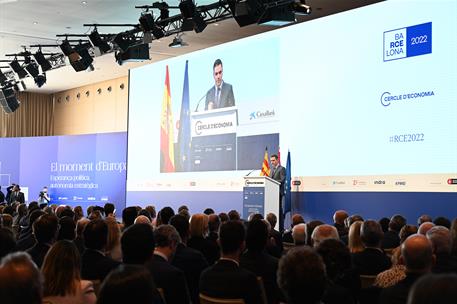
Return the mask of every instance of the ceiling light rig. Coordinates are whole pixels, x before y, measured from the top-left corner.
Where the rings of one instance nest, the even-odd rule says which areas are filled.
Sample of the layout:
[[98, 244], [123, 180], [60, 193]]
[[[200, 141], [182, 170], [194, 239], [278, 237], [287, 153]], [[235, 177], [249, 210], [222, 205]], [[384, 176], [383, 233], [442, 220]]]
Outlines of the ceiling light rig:
[[[0, 60], [8, 63], [11, 70], [0, 71], [0, 84], [2, 89], [20, 87], [22, 78], [32, 77], [39, 88], [46, 83], [46, 72], [66, 65], [66, 57], [75, 71], [93, 71], [93, 57], [115, 52], [116, 62], [121, 65], [131, 61], [142, 61], [150, 59], [149, 50], [151, 41], [175, 35], [168, 47], [180, 47], [189, 45], [182, 40], [183, 32], [188, 31], [203, 32], [208, 24], [216, 23], [233, 17], [241, 27], [252, 24], [285, 25], [296, 21], [295, 15], [310, 15], [311, 7], [306, 4], [305, 0], [220, 0], [211, 4], [199, 6], [195, 5], [194, 0], [180, 0], [179, 6], [171, 6], [163, 1], [135, 7], [142, 10], [137, 24], [84, 24], [84, 26], [93, 28], [89, 34], [64, 34], [55, 36], [65, 38], [60, 44], [52, 45], [32, 45], [28, 48], [39, 48], [33, 53], [25, 49], [22, 53], [8, 55], [15, 58], [11, 61]], [[102, 27], [122, 27], [131, 29], [122, 32], [103, 34], [98, 31]], [[42, 48], [59, 48], [63, 53], [43, 53]], [[69, 37], [78, 37], [80, 40], [70, 40]], [[170, 11], [176, 11], [174, 15], [170, 16]], [[82, 5], [87, 5], [87, 1], [82, 1]]]

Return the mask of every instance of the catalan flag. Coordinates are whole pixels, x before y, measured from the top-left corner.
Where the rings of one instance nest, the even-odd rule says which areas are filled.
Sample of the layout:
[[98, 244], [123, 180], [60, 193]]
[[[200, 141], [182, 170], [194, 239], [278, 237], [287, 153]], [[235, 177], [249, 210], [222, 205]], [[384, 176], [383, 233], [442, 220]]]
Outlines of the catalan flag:
[[171, 102], [170, 87], [168, 65], [166, 68], [165, 86], [162, 104], [161, 118], [160, 141], [160, 164], [161, 172], [175, 172], [174, 155], [174, 141], [173, 126], [174, 128]]
[[263, 164], [262, 162], [262, 167], [260, 175], [263, 176], [270, 176], [270, 171], [269, 158], [268, 154], [267, 147], [266, 147], [264, 155]]

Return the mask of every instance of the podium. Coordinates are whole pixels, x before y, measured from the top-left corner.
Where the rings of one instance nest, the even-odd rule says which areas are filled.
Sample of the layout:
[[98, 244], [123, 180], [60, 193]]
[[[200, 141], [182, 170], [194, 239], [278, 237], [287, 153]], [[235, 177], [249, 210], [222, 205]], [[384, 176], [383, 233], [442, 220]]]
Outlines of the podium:
[[243, 199], [243, 212], [242, 216], [246, 221], [251, 213], [257, 213], [261, 214], [265, 217], [270, 212], [275, 214], [279, 219], [279, 197], [280, 183], [266, 176], [244, 176]]
[[237, 170], [237, 142], [236, 135], [238, 123], [238, 108], [234, 106], [199, 112], [194, 112], [190, 114], [191, 136], [192, 141], [191, 154], [192, 171], [212, 171]]

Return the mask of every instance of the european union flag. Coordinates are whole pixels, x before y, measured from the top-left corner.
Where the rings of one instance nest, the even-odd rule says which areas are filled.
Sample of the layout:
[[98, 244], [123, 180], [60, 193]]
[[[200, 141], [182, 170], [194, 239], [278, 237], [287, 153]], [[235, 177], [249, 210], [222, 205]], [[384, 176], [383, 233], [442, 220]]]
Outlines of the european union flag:
[[284, 205], [284, 215], [289, 212], [291, 212], [291, 160], [290, 151], [288, 151], [287, 157], [286, 170], [286, 174], [284, 192], [284, 196], [285, 200]]
[[190, 118], [189, 95], [189, 90], [188, 67], [188, 61], [186, 61], [183, 89], [181, 110], [180, 114], [180, 118], [178, 134], [179, 160], [179, 171], [183, 172], [187, 172], [191, 171], [191, 164], [190, 155], [191, 147], [190, 124]]

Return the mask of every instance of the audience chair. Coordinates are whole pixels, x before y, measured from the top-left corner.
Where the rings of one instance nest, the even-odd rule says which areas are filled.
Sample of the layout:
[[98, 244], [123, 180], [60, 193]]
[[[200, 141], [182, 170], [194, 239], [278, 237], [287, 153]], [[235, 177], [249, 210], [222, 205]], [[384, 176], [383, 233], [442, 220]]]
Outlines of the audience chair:
[[242, 299], [228, 299], [216, 298], [207, 296], [200, 293], [199, 296], [200, 300], [200, 304], [245, 304], [245, 301]]
[[262, 303], [265, 304], [267, 304], [268, 303], [265, 289], [262, 277], [258, 276], [257, 279], [258, 284], [260, 288], [261, 292]]
[[363, 289], [373, 287], [374, 285], [375, 280], [377, 276], [375, 275], [360, 275], [361, 284], [361, 288]]

